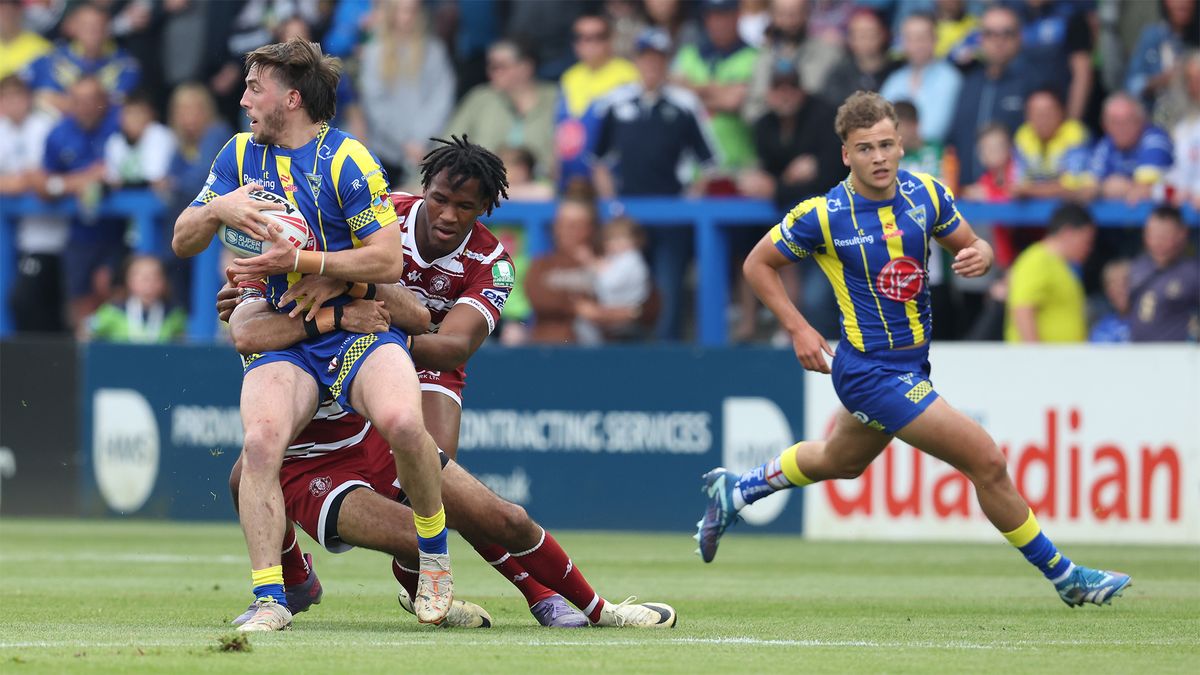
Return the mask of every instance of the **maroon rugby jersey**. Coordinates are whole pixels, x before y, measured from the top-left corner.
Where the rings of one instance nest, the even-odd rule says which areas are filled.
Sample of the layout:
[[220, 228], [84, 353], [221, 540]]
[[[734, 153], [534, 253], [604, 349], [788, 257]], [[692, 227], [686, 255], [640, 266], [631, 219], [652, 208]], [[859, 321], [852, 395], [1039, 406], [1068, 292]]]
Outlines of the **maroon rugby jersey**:
[[[454, 304], [463, 303], [480, 312], [487, 322], [489, 333], [494, 330], [515, 280], [515, 270], [510, 257], [496, 237], [482, 224], [477, 222], [465, 241], [453, 252], [439, 259], [426, 261], [417, 250], [413, 225], [417, 211], [424, 200], [420, 197], [398, 192], [391, 195], [404, 241], [405, 260], [403, 284], [421, 300], [431, 313], [431, 330], [435, 331]], [[346, 412], [335, 401], [324, 401], [311, 422], [296, 438], [286, 452], [286, 459], [315, 457], [379, 437], [363, 417]], [[460, 368], [452, 372], [421, 370], [417, 373], [423, 387], [454, 395], [461, 402], [461, 391], [465, 384], [465, 368]]]

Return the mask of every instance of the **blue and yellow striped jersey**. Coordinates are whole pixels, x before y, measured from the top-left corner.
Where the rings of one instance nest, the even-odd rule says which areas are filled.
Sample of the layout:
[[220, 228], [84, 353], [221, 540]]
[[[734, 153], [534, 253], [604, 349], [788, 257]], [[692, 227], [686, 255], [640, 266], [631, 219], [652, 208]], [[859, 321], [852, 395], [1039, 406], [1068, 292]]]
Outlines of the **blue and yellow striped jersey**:
[[843, 338], [861, 352], [907, 347], [925, 341], [932, 331], [927, 266], [931, 236], [944, 237], [953, 232], [961, 222], [951, 191], [930, 175], [899, 170], [896, 196], [890, 201], [872, 201], [856, 193], [849, 177], [823, 196], [811, 198], [797, 205], [769, 232], [774, 245], [785, 256], [794, 262], [812, 256], [832, 283], [840, 310]]
[[[322, 126], [316, 137], [301, 148], [291, 149], [255, 143], [250, 133], [239, 133], [229, 140], [215, 158], [207, 181], [191, 205], [199, 206], [249, 183], [259, 183], [266, 190], [286, 198], [300, 210], [312, 231], [315, 250], [336, 251], [359, 247], [363, 239], [397, 220], [390, 201], [387, 178], [378, 161], [359, 140], [327, 124]], [[300, 274], [274, 275], [268, 281], [268, 296], [274, 303], [291, 283], [299, 280]]]

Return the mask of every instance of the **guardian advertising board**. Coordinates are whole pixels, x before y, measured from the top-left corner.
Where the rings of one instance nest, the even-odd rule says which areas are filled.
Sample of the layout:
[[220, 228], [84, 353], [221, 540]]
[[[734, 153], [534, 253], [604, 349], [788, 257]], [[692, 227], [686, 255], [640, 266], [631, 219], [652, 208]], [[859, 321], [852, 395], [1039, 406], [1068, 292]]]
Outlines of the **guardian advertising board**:
[[[1133, 346], [1076, 346], [938, 345], [931, 350], [932, 380], [939, 395], [984, 426], [1008, 458], [1009, 472], [1051, 538], [1059, 542], [1200, 543], [1200, 350], [1191, 345]], [[806, 490], [805, 532], [808, 536], [833, 539], [923, 539], [1000, 541], [996, 533], [980, 512], [971, 484], [951, 467], [896, 440], [858, 480], [824, 482]], [[840, 405], [827, 375], [806, 374], [805, 427], [824, 438]]]

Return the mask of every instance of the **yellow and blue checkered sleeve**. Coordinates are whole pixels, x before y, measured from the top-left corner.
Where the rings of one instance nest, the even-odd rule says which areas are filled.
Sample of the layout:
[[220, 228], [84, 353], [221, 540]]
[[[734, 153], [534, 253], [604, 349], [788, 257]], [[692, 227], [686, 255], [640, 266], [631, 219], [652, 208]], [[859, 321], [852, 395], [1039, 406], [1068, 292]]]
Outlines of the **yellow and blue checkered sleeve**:
[[823, 238], [818, 217], [818, 210], [825, 208], [825, 197], [815, 197], [800, 203], [786, 214], [782, 221], [771, 229], [769, 235], [774, 246], [788, 259], [797, 262], [812, 255], [823, 242]]
[[360, 240], [393, 223], [397, 220], [393, 206], [389, 198], [389, 189], [386, 177], [376, 158], [357, 140], [348, 137], [338, 149], [332, 162], [335, 184], [346, 222], [353, 235]]

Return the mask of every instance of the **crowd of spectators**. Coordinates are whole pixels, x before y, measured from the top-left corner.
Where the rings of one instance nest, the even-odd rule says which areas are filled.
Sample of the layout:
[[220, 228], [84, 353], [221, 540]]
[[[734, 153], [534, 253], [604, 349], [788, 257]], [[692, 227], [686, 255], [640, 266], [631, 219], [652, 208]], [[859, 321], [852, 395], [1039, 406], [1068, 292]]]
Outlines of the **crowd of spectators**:
[[[857, 89], [876, 90], [897, 104], [907, 169], [932, 173], [968, 200], [1055, 199], [1084, 205], [1099, 199], [1161, 203], [1147, 223], [1095, 233], [1087, 208], [1072, 204], [1042, 229], [975, 223], [996, 245], [998, 269], [983, 280], [957, 280], [937, 252], [928, 269], [939, 338], [1020, 339], [1196, 339], [1200, 334], [1194, 249], [1175, 207], [1200, 208], [1200, 8], [1197, 0], [1122, 2], [1113, 0], [355, 0], [90, 0], [0, 0], [0, 197], [32, 192], [47, 200], [76, 197], [78, 216], [28, 215], [17, 224], [18, 274], [8, 301], [20, 331], [162, 340], [179, 334], [158, 326], [185, 304], [191, 269], [159, 250], [162, 291], [153, 303], [131, 281], [152, 275], [147, 259], [130, 260], [129, 224], [96, 209], [106, 191], [140, 186], [156, 191], [172, 215], [192, 199], [221, 143], [247, 122], [239, 112], [243, 53], [297, 35], [317, 40], [345, 63], [335, 124], [360, 137], [380, 159], [394, 188], [412, 190], [431, 137], [465, 133], [505, 158], [514, 199], [559, 199], [552, 252], [524, 263], [524, 298], [510, 304], [502, 339], [509, 344], [688, 338], [691, 283], [691, 228], [642, 228], [625, 218], [603, 223], [595, 200], [640, 196], [745, 196], [772, 200], [781, 210], [836, 185], [846, 174], [831, 123], [839, 102]], [[814, 264], [790, 276], [787, 286], [822, 333], [836, 333], [836, 305]], [[729, 314], [736, 340], [768, 339], [774, 329], [744, 286]], [[1064, 331], [1043, 326], [1043, 309], [1068, 296], [1074, 323]], [[746, 252], [760, 232], [734, 236], [734, 253]], [[1181, 308], [1186, 320], [1177, 325], [1160, 317]], [[521, 233], [501, 230], [502, 237], [519, 248]], [[116, 311], [131, 328], [110, 331]]]

